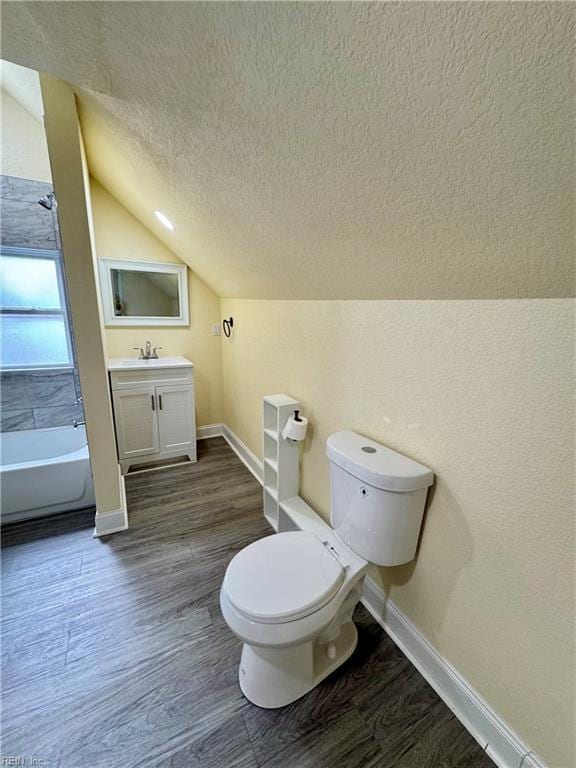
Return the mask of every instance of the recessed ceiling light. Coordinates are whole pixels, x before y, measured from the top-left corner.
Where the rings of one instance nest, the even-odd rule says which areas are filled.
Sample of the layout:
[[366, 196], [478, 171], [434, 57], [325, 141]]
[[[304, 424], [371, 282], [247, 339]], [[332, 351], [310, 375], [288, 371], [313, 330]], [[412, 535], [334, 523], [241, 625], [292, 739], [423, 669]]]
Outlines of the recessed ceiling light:
[[173, 223], [169, 220], [167, 216], [160, 211], [155, 211], [155, 214], [158, 219], [168, 230], [173, 231], [175, 230]]

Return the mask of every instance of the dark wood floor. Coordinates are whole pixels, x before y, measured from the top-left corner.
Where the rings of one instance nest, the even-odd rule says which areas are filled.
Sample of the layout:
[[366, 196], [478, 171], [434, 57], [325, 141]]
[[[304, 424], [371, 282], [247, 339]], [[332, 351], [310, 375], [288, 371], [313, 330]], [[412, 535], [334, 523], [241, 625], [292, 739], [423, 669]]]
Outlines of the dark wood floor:
[[236, 680], [240, 646], [221, 618], [217, 597], [227, 562], [240, 548], [271, 531], [262, 518], [261, 488], [221, 438], [199, 442], [199, 463], [126, 477], [131, 530], [103, 540], [92, 539], [93, 513], [82, 512], [8, 527], [3, 531], [2, 590], [3, 756], [37, 757], [52, 768], [168, 768], [309, 768], [323, 766], [334, 768], [493, 768], [492, 762], [362, 606], [356, 610], [360, 645], [350, 661], [303, 699], [279, 711], [258, 710], [242, 697]]

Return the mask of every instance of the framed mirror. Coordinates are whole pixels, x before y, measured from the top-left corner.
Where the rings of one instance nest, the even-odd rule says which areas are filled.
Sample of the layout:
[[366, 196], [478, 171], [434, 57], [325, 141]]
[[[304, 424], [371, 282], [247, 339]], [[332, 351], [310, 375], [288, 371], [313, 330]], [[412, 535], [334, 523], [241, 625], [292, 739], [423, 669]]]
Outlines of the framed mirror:
[[105, 324], [109, 326], [155, 326], [188, 325], [189, 321], [187, 274], [187, 266], [179, 264], [100, 259], [100, 277]]

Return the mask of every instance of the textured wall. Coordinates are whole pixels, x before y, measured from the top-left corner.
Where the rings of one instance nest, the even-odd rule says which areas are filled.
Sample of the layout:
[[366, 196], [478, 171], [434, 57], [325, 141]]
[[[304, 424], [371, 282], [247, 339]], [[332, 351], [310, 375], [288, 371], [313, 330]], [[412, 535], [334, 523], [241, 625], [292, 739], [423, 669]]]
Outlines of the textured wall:
[[8, 94], [0, 88], [2, 137], [1, 142], [1, 170], [2, 174], [30, 179], [34, 179], [51, 183], [51, 176], [44, 129], [41, 123]]
[[573, 295], [573, 117], [574, 3], [557, 2], [464, 2], [76, 3], [8, 3], [4, 4], [3, 56], [54, 73], [79, 86], [81, 119], [92, 173], [145, 224], [155, 206], [164, 209], [177, 226], [171, 235], [153, 222], [154, 232], [221, 296], [261, 298], [459, 298], [552, 297]]
[[[218, 298], [193, 272], [189, 271], [190, 327], [112, 327], [105, 329], [109, 357], [135, 357], [134, 347], [144, 345], [146, 339], [150, 339], [154, 345], [162, 345], [161, 355], [184, 355], [195, 363], [196, 414], [199, 425], [221, 422], [223, 417], [220, 339], [211, 335], [211, 323], [218, 323], [220, 318], [220, 303]], [[93, 180], [91, 186], [96, 249], [99, 258], [126, 259], [165, 262], [179, 262], [178, 258], [120, 204], [99, 184]]]
[[283, 391], [300, 400], [313, 428], [302, 455], [301, 493], [323, 516], [329, 515], [329, 486], [325, 442], [331, 432], [350, 428], [382, 442], [430, 466], [438, 477], [416, 563], [378, 572], [386, 591], [439, 651], [469, 680], [494, 708], [552, 768], [572, 767], [574, 666], [573, 519], [573, 407], [572, 398], [573, 307], [570, 301], [431, 301], [315, 302], [222, 300], [223, 316], [234, 315], [234, 337], [223, 341], [225, 422], [261, 457], [261, 396]]

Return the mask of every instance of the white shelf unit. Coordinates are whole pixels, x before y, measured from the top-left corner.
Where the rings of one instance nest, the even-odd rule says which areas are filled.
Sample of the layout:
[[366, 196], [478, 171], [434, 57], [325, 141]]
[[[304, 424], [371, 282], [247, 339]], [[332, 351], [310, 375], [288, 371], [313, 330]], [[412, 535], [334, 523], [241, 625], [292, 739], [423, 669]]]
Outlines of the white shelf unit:
[[281, 434], [287, 420], [299, 406], [299, 402], [283, 394], [264, 396], [263, 401], [263, 444], [264, 488], [263, 492], [264, 514], [270, 525], [276, 530], [280, 528], [279, 512], [282, 502], [297, 496], [299, 483], [299, 450], [298, 443], [284, 440]]

